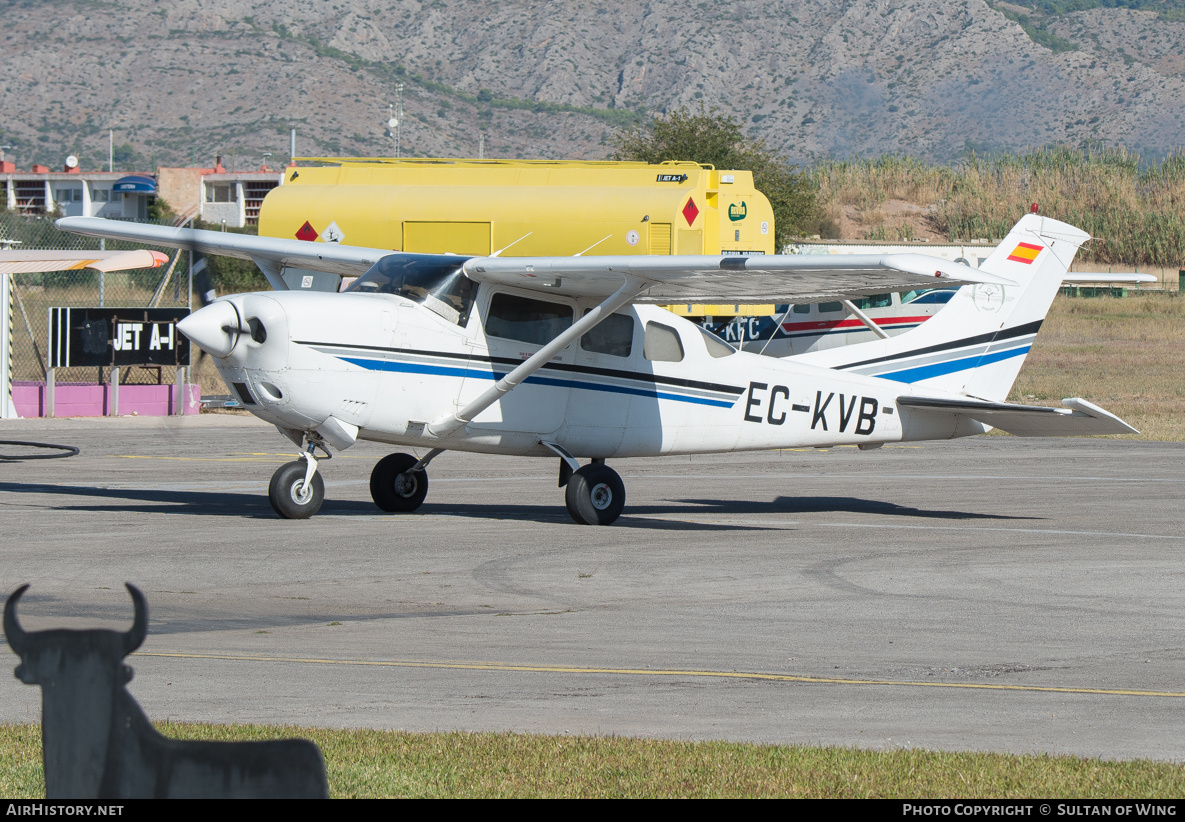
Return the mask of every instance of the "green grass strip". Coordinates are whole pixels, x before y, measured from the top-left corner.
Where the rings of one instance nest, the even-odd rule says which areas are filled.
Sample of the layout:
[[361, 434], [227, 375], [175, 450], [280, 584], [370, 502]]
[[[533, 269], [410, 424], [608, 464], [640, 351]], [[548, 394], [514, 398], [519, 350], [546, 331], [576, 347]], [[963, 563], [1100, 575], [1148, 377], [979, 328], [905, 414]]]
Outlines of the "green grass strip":
[[[525, 735], [509, 733], [413, 733], [369, 730], [351, 731], [268, 726], [165, 723], [157, 725], [169, 737], [188, 739], [241, 740], [299, 736], [313, 740], [324, 753], [333, 797], [638, 797], [965, 798], [1177, 798], [1185, 794], [1185, 766], [1145, 761], [1113, 762], [1062, 756], [1017, 756], [981, 753], [946, 753], [918, 750], [876, 752], [839, 748], [773, 746], [723, 742], [695, 742], [611, 737]], [[36, 798], [44, 795], [39, 725], [0, 725], [0, 795], [12, 798]]]

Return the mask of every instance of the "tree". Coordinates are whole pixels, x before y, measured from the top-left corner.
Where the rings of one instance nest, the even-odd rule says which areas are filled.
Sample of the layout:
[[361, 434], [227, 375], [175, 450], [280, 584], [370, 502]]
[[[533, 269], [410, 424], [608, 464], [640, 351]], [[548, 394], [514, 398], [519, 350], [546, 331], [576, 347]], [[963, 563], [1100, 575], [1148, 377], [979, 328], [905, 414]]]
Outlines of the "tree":
[[609, 139], [613, 148], [611, 159], [658, 163], [669, 160], [694, 162], [711, 165], [718, 169], [749, 170], [753, 172], [755, 185], [770, 201], [774, 214], [777, 250], [796, 236], [817, 230], [817, 203], [815, 186], [804, 173], [775, 154], [762, 140], [745, 138], [737, 121], [713, 108], [707, 111], [701, 103], [698, 113], [684, 107], [669, 113], [666, 117], [618, 131]]
[[147, 208], [147, 215], [150, 221], [160, 223], [170, 223], [175, 220], [177, 215], [168, 203], [161, 196], [157, 196], [151, 199]]
[[133, 146], [129, 143], [125, 143], [112, 148], [111, 158], [115, 166], [127, 169], [135, 165], [139, 162], [139, 157]]

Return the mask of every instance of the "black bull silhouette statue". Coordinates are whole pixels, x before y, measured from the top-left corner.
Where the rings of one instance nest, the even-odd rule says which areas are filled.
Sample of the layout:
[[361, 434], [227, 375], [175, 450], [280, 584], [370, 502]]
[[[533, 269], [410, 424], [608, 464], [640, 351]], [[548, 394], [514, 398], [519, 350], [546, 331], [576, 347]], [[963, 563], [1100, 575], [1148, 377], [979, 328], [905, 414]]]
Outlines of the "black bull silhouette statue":
[[14, 673], [23, 683], [42, 686], [42, 732], [46, 797], [50, 799], [83, 798], [328, 798], [328, 787], [321, 751], [311, 741], [300, 739], [240, 742], [180, 741], [159, 734], [126, 688], [134, 673], [122, 660], [138, 648], [145, 639], [148, 626], [147, 602], [141, 591], [127, 583], [136, 611], [131, 631], [59, 629], [26, 633], [16, 618], [16, 604], [29, 585], [21, 586], [6, 600], [2, 625], [10, 646], [21, 660]]

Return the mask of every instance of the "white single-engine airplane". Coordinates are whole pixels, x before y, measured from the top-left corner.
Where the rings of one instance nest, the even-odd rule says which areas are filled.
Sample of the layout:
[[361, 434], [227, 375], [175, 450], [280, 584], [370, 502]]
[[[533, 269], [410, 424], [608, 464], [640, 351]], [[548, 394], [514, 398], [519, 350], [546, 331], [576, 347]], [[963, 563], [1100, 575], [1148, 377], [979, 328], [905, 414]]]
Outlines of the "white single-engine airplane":
[[[70, 232], [253, 259], [277, 291], [224, 296], [190, 315], [178, 328], [215, 359], [218, 371], [252, 413], [275, 426], [305, 452], [273, 475], [268, 499], [282, 518], [308, 518], [320, 508], [325, 490], [314, 452], [346, 449], [360, 439], [428, 449], [422, 458], [398, 452], [380, 460], [371, 474], [370, 493], [381, 510], [417, 510], [428, 492], [427, 464], [445, 450], [558, 457], [568, 511], [579, 524], [612, 524], [624, 509], [625, 486], [606, 460], [615, 458], [853, 444], [867, 450], [891, 442], [952, 438], [987, 432], [993, 426], [1021, 436], [1137, 433], [1122, 420], [1081, 399], [1063, 399], [1063, 409], [1004, 403], [1077, 248], [1090, 236], [1065, 223], [1032, 214], [1024, 216], [979, 270], [921, 255], [709, 257], [668, 256], [521, 258], [428, 255], [70, 217], [56, 223]], [[899, 336], [779, 359], [740, 351], [655, 304], [816, 302], [936, 285], [963, 284], [944, 309], [920, 327]], [[285, 291], [281, 272], [286, 266], [361, 276], [342, 294]]]

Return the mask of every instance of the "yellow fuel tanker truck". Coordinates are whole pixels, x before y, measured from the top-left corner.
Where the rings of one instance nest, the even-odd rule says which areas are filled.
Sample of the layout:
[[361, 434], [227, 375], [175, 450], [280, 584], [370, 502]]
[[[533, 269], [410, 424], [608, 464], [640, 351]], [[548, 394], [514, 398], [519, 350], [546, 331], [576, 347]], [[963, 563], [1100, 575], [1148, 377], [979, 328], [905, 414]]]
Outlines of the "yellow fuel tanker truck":
[[765, 254], [774, 252], [774, 218], [768, 199], [754, 188], [752, 172], [719, 170], [687, 161], [652, 164], [629, 162], [439, 159], [301, 158], [315, 166], [289, 167], [282, 185], [271, 191], [263, 202], [259, 218], [260, 235], [418, 252], [486, 255], [504, 249], [507, 256], [659, 254]]

